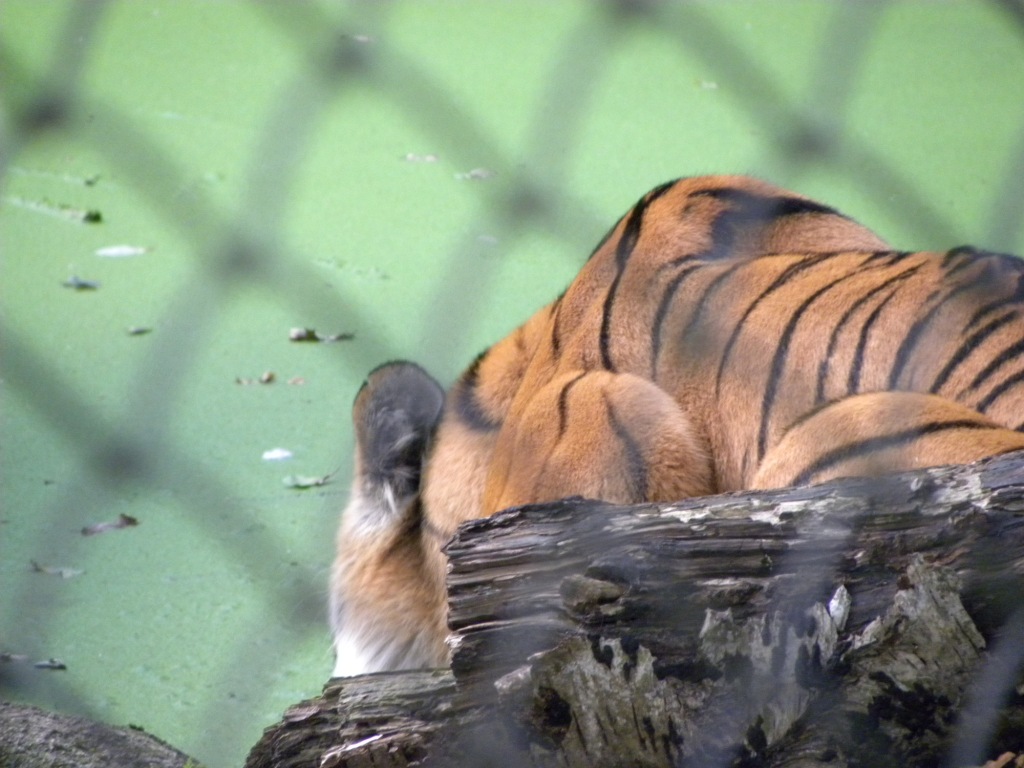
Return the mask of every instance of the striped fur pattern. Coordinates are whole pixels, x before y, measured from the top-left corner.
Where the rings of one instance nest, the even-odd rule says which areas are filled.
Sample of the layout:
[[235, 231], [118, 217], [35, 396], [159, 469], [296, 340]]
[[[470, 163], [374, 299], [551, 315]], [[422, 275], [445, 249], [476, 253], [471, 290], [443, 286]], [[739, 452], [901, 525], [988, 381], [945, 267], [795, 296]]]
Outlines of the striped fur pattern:
[[[424, 393], [439, 391], [423, 370], [404, 362], [375, 370], [355, 402], [358, 454], [352, 501], [343, 516], [332, 583], [332, 610], [339, 674], [446, 663], [442, 545], [460, 523], [516, 505], [579, 495], [621, 503], [672, 500], [727, 491], [820, 482], [830, 478], [964, 462], [1024, 448], [1024, 261], [963, 246], [944, 253], [898, 252], [869, 230], [826, 205], [747, 177], [713, 176], [678, 180], [650, 191], [608, 232], [564, 294], [475, 360], [446, 394], [444, 408], [416, 408]], [[372, 412], [401, 411], [416, 439], [395, 429], [375, 441]], [[365, 472], [375, 462], [389, 471]]]

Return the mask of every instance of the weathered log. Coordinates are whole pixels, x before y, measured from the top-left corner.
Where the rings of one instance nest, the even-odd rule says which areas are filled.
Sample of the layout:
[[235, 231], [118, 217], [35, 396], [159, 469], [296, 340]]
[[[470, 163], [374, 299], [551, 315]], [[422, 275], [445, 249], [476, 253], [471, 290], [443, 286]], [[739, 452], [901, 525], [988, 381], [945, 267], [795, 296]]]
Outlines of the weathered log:
[[578, 499], [515, 510], [465, 525], [450, 544], [449, 595], [454, 648], [452, 673], [406, 673], [331, 681], [321, 697], [293, 708], [252, 750], [249, 766], [454, 764], [784, 766], [938, 765], [956, 748], [958, 765], [978, 764], [1001, 751], [1024, 751], [1024, 692], [1020, 672], [1024, 642], [1024, 456], [1018, 454], [975, 465], [756, 494], [736, 494], [671, 504], [621, 507]]
[[294, 766], [346, 766], [408, 765], [422, 759], [437, 733], [451, 722], [458, 722], [459, 713], [455, 706], [455, 686], [451, 673], [447, 669], [371, 675], [337, 679], [327, 684], [321, 697], [290, 707], [270, 741], [264, 736], [268, 749], [254, 748], [245, 764], [254, 768], [290, 768]]
[[0, 702], [0, 768], [201, 768], [199, 763], [185, 754], [138, 728], [110, 726], [81, 717], [48, 712], [32, 706]]

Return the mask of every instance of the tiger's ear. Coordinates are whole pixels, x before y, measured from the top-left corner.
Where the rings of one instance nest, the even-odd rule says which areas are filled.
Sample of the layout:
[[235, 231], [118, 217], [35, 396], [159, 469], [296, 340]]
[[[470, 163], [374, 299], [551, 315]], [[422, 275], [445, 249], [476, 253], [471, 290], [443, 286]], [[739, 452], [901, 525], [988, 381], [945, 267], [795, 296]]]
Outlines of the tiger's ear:
[[440, 418], [445, 395], [443, 388], [419, 366], [408, 362], [399, 361], [384, 364], [372, 371], [358, 393], [353, 406], [353, 416], [356, 438], [356, 464], [354, 481], [364, 498], [377, 500], [394, 513], [401, 510], [403, 503], [418, 492], [425, 455]]

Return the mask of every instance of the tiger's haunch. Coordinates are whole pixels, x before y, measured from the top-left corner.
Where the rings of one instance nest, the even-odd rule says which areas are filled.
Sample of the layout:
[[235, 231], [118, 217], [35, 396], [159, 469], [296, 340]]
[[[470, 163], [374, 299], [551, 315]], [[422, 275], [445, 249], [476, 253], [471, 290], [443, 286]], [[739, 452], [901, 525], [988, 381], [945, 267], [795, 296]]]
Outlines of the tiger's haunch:
[[828, 206], [748, 177], [716, 176], [681, 179], [650, 191], [608, 232], [564, 294], [477, 358], [446, 393], [413, 363], [392, 363], [375, 370], [354, 404], [358, 452], [351, 501], [343, 514], [330, 586], [337, 675], [447, 664], [443, 545], [460, 523], [515, 505], [580, 495], [621, 503], [658, 502], [728, 491], [818, 482], [836, 477], [964, 462], [1024, 448], [1024, 261], [964, 247], [941, 253], [897, 252], [871, 231]]

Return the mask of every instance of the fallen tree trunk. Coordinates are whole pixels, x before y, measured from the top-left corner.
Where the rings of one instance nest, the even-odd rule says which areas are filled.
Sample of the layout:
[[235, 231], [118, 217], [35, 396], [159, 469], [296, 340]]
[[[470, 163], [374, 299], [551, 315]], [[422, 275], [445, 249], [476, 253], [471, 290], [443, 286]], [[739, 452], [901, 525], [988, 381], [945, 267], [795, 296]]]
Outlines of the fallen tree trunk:
[[0, 768], [202, 768], [200, 763], [155, 737], [134, 726], [120, 727], [100, 723], [81, 717], [50, 712], [28, 705], [0, 702]]
[[449, 595], [454, 646], [452, 672], [395, 673], [331, 681], [319, 698], [297, 705], [253, 747], [248, 766], [533, 765], [756, 766], [975, 765], [1005, 750], [1024, 751], [1024, 692], [1020, 670], [1024, 647], [1024, 457], [1020, 454], [975, 465], [771, 492], [696, 499], [677, 504], [622, 507], [576, 499], [512, 511], [465, 525], [450, 545]]

